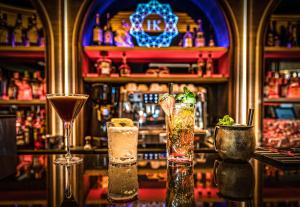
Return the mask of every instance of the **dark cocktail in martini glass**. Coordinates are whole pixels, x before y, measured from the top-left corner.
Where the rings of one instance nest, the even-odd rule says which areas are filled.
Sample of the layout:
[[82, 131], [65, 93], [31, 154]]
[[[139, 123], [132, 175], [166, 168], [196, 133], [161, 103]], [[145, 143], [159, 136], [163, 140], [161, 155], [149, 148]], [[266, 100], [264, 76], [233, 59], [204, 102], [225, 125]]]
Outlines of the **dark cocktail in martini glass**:
[[73, 157], [70, 152], [70, 145], [69, 143], [72, 130], [73, 122], [81, 110], [81, 109], [85, 103], [88, 97], [88, 95], [82, 94], [49, 94], [48, 93], [47, 98], [59, 116], [62, 120], [64, 124], [66, 141], [67, 152], [65, 156], [61, 158], [56, 159], [54, 163], [64, 165], [69, 165], [81, 162], [82, 160], [81, 158], [77, 157]]

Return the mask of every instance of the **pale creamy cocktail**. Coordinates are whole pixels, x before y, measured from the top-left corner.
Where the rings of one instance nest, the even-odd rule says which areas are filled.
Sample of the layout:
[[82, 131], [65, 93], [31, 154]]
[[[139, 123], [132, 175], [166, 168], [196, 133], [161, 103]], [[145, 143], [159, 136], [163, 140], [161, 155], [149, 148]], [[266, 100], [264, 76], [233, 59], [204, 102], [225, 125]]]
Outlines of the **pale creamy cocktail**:
[[129, 164], [136, 163], [137, 159], [138, 132], [138, 122], [133, 122], [132, 120], [123, 118], [117, 119], [112, 119], [112, 121], [107, 123], [108, 139], [108, 143], [109, 159], [110, 163], [117, 164]]

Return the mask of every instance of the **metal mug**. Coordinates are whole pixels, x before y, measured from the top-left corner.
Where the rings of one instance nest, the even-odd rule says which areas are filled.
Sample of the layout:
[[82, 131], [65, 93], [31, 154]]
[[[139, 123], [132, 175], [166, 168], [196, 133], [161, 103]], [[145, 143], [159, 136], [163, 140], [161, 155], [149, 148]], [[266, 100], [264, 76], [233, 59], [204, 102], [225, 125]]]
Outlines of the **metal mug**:
[[255, 182], [254, 184], [254, 174], [252, 166], [248, 162], [240, 163], [231, 163], [229, 162], [216, 160], [214, 164], [214, 182], [219, 190], [219, 195], [224, 198], [230, 200], [241, 201], [245, 201], [250, 200], [253, 196]]
[[255, 139], [254, 128], [253, 126], [239, 125], [235, 125], [231, 126], [216, 126], [215, 131], [215, 149], [223, 160], [242, 161], [248, 161], [252, 156], [254, 152], [255, 148]]

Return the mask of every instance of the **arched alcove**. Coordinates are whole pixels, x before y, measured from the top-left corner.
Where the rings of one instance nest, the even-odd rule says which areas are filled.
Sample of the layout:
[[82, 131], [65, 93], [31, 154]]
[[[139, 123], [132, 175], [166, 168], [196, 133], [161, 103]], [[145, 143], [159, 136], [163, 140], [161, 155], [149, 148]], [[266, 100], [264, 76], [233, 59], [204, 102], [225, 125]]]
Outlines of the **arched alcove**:
[[[229, 30], [225, 15], [217, 1], [203, 0], [192, 0], [188, 1], [181, 0], [177, 1], [159, 1], [162, 3], [166, 3], [170, 4], [174, 11], [188, 11], [191, 16], [195, 18], [197, 16], [197, 12], [202, 13], [208, 21], [207, 23], [211, 24], [215, 34], [217, 34], [215, 38], [218, 46], [226, 47], [230, 47], [230, 37]], [[137, 4], [142, 2], [136, 0], [119, 3], [119, 1], [115, 0], [106, 1], [102, 0], [98, 0], [91, 3], [87, 14], [86, 21], [83, 25], [83, 30], [82, 45], [85, 46], [90, 44], [90, 40], [92, 35], [92, 28], [94, 24], [94, 18], [96, 13], [105, 14], [108, 10], [111, 12], [116, 12], [119, 10], [135, 10]], [[102, 20], [106, 20], [103, 17]], [[113, 13], [112, 16], [115, 14]]]

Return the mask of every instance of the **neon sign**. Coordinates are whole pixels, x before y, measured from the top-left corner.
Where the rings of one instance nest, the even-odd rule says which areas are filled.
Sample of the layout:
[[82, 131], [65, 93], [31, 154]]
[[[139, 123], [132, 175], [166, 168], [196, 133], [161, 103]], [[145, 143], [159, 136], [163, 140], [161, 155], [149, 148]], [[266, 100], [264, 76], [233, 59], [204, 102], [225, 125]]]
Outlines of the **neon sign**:
[[[155, 0], [151, 0], [146, 4], [142, 3], [138, 5], [135, 13], [130, 16], [131, 25], [130, 34], [135, 37], [139, 46], [144, 47], [166, 47], [170, 46], [172, 40], [178, 33], [177, 25], [178, 17], [173, 13], [171, 8], [169, 4], [162, 4]], [[152, 33], [159, 33], [155, 34]]]

